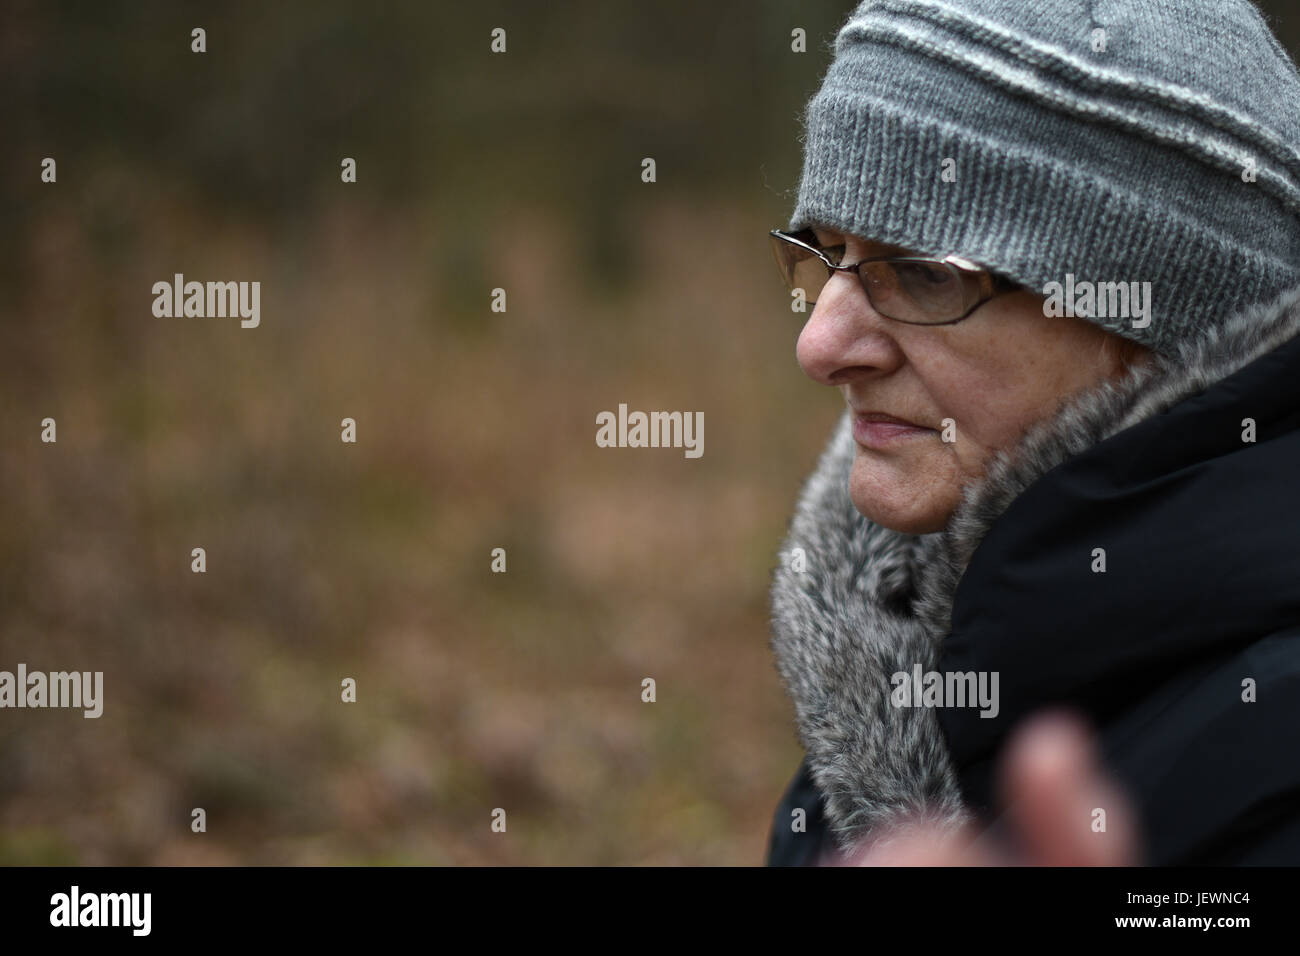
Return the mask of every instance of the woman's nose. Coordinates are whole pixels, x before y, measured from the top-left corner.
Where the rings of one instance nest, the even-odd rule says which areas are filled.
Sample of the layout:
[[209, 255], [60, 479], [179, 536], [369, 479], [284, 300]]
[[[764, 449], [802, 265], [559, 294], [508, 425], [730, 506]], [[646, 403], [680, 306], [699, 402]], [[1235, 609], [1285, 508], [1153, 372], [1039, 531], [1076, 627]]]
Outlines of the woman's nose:
[[838, 271], [820, 292], [814, 309], [797, 340], [796, 354], [799, 364], [810, 378], [829, 386], [841, 386], [863, 371], [890, 370], [901, 363], [903, 354], [889, 327], [889, 321], [874, 310], [855, 275]]

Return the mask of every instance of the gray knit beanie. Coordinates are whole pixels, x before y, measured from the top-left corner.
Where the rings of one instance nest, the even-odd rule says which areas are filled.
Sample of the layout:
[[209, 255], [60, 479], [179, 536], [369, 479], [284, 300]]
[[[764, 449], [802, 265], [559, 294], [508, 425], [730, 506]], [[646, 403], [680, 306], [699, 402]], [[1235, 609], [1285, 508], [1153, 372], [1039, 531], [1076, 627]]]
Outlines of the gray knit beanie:
[[1090, 321], [1167, 354], [1184, 338], [1201, 335], [1236, 310], [1300, 284], [1300, 74], [1248, 0], [868, 0], [860, 4], [836, 37], [834, 60], [805, 114], [803, 174], [791, 230], [815, 223], [929, 255], [958, 254], [1038, 292], [1051, 282], [1151, 282], [1149, 323], [1139, 328], [1129, 316], [1091, 314]]

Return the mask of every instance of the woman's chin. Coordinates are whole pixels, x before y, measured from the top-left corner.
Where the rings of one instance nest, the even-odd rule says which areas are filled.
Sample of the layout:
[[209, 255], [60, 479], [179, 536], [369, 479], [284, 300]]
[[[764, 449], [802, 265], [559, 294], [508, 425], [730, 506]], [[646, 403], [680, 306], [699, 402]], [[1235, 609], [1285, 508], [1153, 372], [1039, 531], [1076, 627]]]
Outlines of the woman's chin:
[[933, 475], [928, 475], [929, 480], [912, 476], [895, 468], [864, 458], [861, 451], [851, 471], [849, 483], [850, 497], [856, 509], [875, 524], [906, 534], [924, 534], [942, 530], [955, 502], [948, 502], [949, 496], [933, 486]]

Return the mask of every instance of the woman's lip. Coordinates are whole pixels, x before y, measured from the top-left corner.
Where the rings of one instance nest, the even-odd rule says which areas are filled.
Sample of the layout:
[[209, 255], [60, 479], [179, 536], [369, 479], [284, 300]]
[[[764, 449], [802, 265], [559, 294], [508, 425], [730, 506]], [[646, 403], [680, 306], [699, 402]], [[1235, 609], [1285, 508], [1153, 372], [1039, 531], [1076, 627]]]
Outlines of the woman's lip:
[[896, 424], [919, 428], [923, 428], [926, 426], [921, 426], [913, 422], [906, 420], [881, 412], [867, 412], [855, 410], [855, 417], [866, 421], [883, 422]]
[[880, 413], [861, 413], [854, 416], [853, 423], [853, 437], [858, 444], [868, 447], [881, 447], [929, 433], [935, 430]]

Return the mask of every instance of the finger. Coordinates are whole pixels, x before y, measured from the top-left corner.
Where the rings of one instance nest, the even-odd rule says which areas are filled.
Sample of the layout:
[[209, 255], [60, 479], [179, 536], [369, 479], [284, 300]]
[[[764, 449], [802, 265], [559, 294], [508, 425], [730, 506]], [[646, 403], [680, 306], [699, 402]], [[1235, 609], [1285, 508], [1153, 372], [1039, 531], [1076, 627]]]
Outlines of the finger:
[[1103, 771], [1089, 728], [1078, 715], [1056, 710], [1031, 719], [1012, 739], [1004, 766], [1003, 787], [1009, 813], [1030, 863], [1052, 866], [1092, 866], [1129, 865], [1136, 862], [1135, 828], [1131, 811], [1119, 788]]

